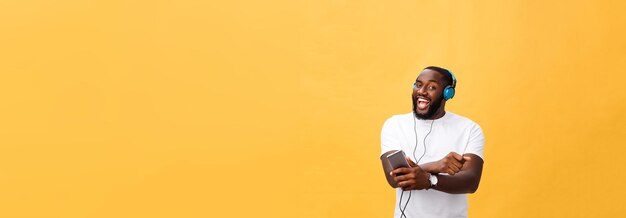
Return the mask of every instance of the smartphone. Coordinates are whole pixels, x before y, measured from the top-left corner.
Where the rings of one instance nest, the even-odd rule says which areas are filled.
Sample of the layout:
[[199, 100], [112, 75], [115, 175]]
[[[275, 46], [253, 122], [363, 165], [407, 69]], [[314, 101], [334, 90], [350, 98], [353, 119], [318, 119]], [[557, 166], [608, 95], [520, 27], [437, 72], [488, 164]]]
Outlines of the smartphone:
[[405, 167], [409, 167], [408, 160], [407, 162], [405, 154], [402, 150], [398, 150], [400, 151], [397, 151], [388, 155], [387, 158], [389, 161], [391, 168], [394, 169]]

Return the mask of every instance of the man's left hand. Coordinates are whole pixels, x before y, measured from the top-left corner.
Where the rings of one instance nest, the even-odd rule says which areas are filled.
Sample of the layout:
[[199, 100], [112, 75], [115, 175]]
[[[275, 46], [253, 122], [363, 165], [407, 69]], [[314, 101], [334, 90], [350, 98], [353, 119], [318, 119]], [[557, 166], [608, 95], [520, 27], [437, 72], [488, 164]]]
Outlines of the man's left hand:
[[411, 160], [407, 156], [407, 160], [409, 163], [410, 167], [405, 167], [396, 169], [390, 172], [394, 179], [394, 180], [398, 186], [404, 190], [417, 190], [426, 189], [430, 187], [430, 179], [429, 181], [430, 174], [421, 168]]

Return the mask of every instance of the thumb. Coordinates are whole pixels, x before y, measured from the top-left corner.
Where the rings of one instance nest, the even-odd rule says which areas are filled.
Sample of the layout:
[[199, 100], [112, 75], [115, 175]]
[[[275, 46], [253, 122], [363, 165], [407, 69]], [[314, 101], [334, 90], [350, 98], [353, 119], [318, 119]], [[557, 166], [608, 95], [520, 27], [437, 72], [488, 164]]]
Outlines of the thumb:
[[463, 160], [466, 161], [470, 161], [471, 159], [471, 157], [469, 156], [463, 156]]
[[461, 161], [463, 158], [463, 156], [455, 152], [450, 152], [450, 155], [452, 155], [452, 157], [459, 161]]
[[410, 157], [407, 156], [406, 158], [408, 163], [409, 163], [409, 166], [414, 167], [415, 167], [418, 165], [414, 163], [410, 158]]

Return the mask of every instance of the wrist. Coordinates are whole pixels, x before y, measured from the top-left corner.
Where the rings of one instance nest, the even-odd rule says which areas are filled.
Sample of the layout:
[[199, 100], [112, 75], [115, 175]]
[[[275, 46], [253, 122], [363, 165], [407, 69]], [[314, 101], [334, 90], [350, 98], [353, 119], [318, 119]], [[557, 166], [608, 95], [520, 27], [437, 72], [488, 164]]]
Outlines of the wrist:
[[428, 162], [430, 163], [426, 163], [419, 166], [425, 171], [429, 173], [437, 173], [434, 166], [436, 165], [432, 162]]

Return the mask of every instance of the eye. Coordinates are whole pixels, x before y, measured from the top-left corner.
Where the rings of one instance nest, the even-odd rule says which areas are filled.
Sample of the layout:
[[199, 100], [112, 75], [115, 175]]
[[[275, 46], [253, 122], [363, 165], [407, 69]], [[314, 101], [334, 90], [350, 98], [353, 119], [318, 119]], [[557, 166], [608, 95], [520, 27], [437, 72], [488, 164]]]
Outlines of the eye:
[[428, 89], [430, 90], [434, 90], [432, 91], [436, 90], [436, 86], [429, 86]]

